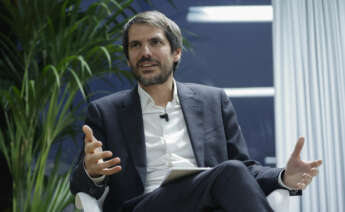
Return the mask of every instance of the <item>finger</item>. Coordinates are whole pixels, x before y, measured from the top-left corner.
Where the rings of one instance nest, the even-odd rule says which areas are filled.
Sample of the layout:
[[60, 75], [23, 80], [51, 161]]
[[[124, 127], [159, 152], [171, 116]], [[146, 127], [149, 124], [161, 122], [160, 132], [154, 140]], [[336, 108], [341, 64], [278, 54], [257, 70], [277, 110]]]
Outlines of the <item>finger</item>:
[[115, 158], [114, 158], [105, 162], [99, 164], [100, 168], [103, 169], [109, 168], [119, 164], [121, 161], [120, 162], [120, 158], [117, 157]]
[[93, 154], [90, 158], [90, 160], [92, 160], [94, 162], [98, 162], [100, 160], [101, 160], [100, 162], [103, 162], [103, 159], [112, 157], [113, 153], [110, 151], [103, 151], [105, 152], [101, 152]]
[[313, 177], [311, 175], [304, 173], [303, 176], [302, 184], [303, 182], [305, 185], [309, 185], [311, 182]]
[[297, 188], [301, 190], [303, 190], [306, 186], [306, 184], [302, 183], [297, 183]]
[[311, 182], [311, 180], [306, 180], [308, 181], [304, 180], [300, 183], [304, 184], [304, 188], [302, 189], [305, 189]]
[[95, 140], [96, 140], [93, 135], [93, 132], [91, 128], [87, 125], [83, 125], [82, 129], [85, 135], [85, 140], [84, 138], [85, 142], [87, 142], [85, 141], [91, 142]]
[[120, 166], [115, 166], [115, 167], [103, 169], [101, 172], [102, 175], [112, 175], [121, 171], [122, 169], [122, 167]]
[[317, 168], [312, 168], [311, 171], [311, 176], [313, 176], [313, 177], [318, 175], [319, 171]]
[[314, 161], [310, 163], [310, 164], [312, 168], [316, 168], [320, 166], [322, 164], [322, 160], [316, 160], [318, 161]]
[[297, 142], [295, 146], [294, 150], [291, 156], [293, 158], [300, 158], [300, 154], [304, 144], [304, 137], [300, 137]]
[[97, 141], [90, 143], [86, 143], [85, 148], [85, 150], [84, 148], [86, 154], [88, 154], [95, 153], [97, 148], [101, 148], [102, 146], [102, 142], [98, 141]]
[[303, 179], [312, 179], [312, 176], [310, 174], [304, 173], [302, 176]]

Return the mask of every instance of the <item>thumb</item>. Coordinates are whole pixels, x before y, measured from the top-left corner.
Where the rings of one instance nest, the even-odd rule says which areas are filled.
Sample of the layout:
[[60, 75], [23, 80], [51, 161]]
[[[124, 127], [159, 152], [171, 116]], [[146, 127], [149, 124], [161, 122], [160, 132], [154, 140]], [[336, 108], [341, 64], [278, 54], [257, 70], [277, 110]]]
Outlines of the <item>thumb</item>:
[[291, 158], [299, 159], [300, 158], [300, 154], [302, 150], [304, 143], [304, 139], [305, 141], [304, 137], [300, 137], [297, 142], [295, 146], [294, 150], [291, 156]]
[[85, 141], [87, 141], [92, 142], [94, 139], [93, 132], [91, 128], [87, 125], [83, 125], [82, 129], [85, 135]]

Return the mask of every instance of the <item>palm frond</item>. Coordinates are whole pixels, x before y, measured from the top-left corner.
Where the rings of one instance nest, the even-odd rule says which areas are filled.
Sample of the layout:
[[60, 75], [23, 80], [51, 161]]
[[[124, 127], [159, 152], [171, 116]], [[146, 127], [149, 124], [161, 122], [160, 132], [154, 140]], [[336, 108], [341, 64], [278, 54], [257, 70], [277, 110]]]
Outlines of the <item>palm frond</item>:
[[[88, 99], [87, 84], [92, 78], [111, 73], [116, 75], [120, 79], [133, 80], [132, 73], [121, 69], [127, 60], [122, 53], [121, 39], [123, 26], [137, 11], [132, 6], [133, 0], [98, 0], [86, 8], [82, 8], [81, 0], [2, 0], [1, 4], [0, 23], [4, 24], [8, 32], [0, 32], [0, 107], [5, 113], [6, 125], [0, 127], [0, 149], [7, 161], [13, 180], [13, 211], [57, 212], [63, 210], [73, 199], [69, 191], [68, 181], [70, 169], [61, 174], [58, 170], [60, 158], [56, 156], [54, 164], [48, 163], [48, 158], [52, 145], [73, 132], [75, 122], [81, 119], [76, 112], [83, 102], [75, 102], [76, 95], [81, 93], [86, 102]], [[53, 165], [53, 171], [48, 173], [48, 164]]]

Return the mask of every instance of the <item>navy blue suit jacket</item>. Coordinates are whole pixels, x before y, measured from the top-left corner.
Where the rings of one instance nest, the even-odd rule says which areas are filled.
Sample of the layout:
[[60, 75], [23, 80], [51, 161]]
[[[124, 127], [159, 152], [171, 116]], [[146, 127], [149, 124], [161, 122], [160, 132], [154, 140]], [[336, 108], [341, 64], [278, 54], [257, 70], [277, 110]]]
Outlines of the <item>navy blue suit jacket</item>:
[[[83, 161], [84, 155], [82, 150], [80, 158], [71, 175], [71, 190], [74, 194], [81, 191], [98, 197], [103, 193], [105, 186], [109, 185], [110, 191], [104, 203], [104, 211], [118, 211], [125, 201], [143, 194], [146, 177], [146, 155], [142, 112], [137, 87], [133, 89], [119, 92], [102, 98], [93, 102], [89, 105], [87, 117], [85, 124], [89, 125], [93, 130], [95, 137], [103, 143], [103, 149], [112, 151], [113, 155], [121, 158], [122, 171], [107, 178], [103, 186], [96, 186], [87, 176], [83, 168]], [[249, 159], [247, 147], [237, 120], [233, 105], [222, 89], [195, 84], [176, 83], [179, 97], [194, 153], [198, 166], [203, 167], [213, 167], [227, 160], [239, 160], [244, 162], [261, 187], [266, 195], [279, 187], [278, 178], [281, 169], [264, 167]]]

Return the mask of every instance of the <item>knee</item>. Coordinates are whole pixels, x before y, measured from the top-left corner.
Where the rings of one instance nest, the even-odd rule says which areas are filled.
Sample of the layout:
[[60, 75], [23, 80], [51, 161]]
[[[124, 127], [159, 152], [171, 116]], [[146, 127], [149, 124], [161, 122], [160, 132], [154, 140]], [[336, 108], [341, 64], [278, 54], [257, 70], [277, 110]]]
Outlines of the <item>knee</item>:
[[220, 166], [224, 168], [224, 169], [237, 170], [247, 169], [247, 168], [244, 164], [243, 162], [236, 160], [227, 160], [220, 164]]
[[243, 174], [247, 174], [249, 173], [248, 169], [241, 161], [235, 160], [229, 160], [220, 164], [219, 167], [221, 169], [221, 173], [222, 175], [235, 177], [236, 176], [242, 176]]
[[230, 160], [222, 163], [217, 166], [214, 171], [216, 177], [214, 179], [212, 189], [217, 192], [221, 191], [228, 192], [229, 189], [234, 188], [238, 188], [245, 184], [248, 179], [252, 178], [252, 177], [248, 169], [241, 161], [234, 160]]

